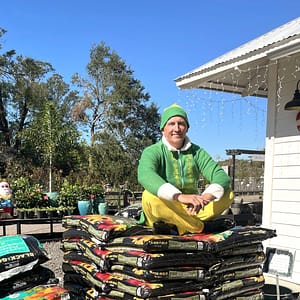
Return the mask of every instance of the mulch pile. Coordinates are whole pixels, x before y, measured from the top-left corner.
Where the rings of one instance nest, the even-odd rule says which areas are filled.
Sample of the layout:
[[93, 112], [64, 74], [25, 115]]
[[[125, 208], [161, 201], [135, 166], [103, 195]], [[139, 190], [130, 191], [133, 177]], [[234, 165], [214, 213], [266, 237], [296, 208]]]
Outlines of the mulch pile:
[[254, 300], [263, 299], [262, 289], [264, 284], [264, 278], [262, 270], [262, 264], [265, 259], [262, 241], [275, 237], [276, 231], [258, 226], [236, 227], [223, 232], [212, 234], [191, 234], [182, 236], [160, 235], [154, 235], [150, 229], [136, 224], [136, 220], [121, 216], [99, 215], [88, 215], [86, 216], [67, 216], [63, 218], [64, 233], [61, 247], [64, 252], [63, 270], [64, 274], [64, 287], [69, 293], [72, 299], [160, 299], [221, 300], [225, 299]]

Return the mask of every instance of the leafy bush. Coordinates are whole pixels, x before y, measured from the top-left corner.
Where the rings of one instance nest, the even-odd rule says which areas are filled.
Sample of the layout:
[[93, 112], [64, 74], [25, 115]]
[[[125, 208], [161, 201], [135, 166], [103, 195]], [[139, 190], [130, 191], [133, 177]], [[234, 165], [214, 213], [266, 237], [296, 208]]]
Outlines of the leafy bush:
[[39, 184], [31, 184], [29, 178], [27, 177], [19, 177], [18, 179], [13, 181], [11, 185], [14, 195], [14, 206], [18, 208], [37, 208], [46, 207], [50, 206], [49, 198], [42, 190], [42, 186]]
[[70, 183], [67, 179], [65, 179], [61, 186], [59, 193], [57, 197], [57, 202], [59, 206], [66, 207], [77, 207], [77, 203], [79, 195], [80, 187], [78, 184], [74, 184]]

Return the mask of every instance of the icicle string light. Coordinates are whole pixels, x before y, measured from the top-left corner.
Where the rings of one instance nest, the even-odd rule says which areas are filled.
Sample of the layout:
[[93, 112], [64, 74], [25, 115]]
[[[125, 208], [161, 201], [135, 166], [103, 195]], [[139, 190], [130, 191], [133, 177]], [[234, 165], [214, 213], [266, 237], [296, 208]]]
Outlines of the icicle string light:
[[[210, 82], [209, 90], [201, 89], [181, 90], [179, 94], [179, 104], [182, 100], [181, 96], [185, 98], [185, 106], [188, 112], [193, 112], [198, 111], [195, 126], [208, 129], [210, 122], [217, 122], [217, 127], [219, 132], [221, 131], [223, 122], [230, 112], [232, 120], [239, 120], [240, 131], [249, 124], [244, 124], [244, 115], [253, 116], [255, 120], [255, 130], [258, 132], [261, 128], [261, 124], [266, 117], [266, 106], [262, 105], [264, 99], [256, 96], [261, 94], [262, 91], [267, 91], [268, 85], [268, 79], [270, 67], [280, 63], [276, 60], [269, 63], [269, 65], [251, 67], [243, 69], [237, 65], [232, 71], [215, 83], [219, 86], [219, 90], [215, 90], [214, 82]], [[276, 105], [276, 109], [279, 110], [283, 104], [282, 93], [283, 83], [286, 78], [286, 67], [282, 67], [277, 77]], [[300, 58], [296, 58], [294, 63], [294, 69], [290, 75], [295, 79], [300, 78]], [[240, 79], [242, 76], [247, 79], [246, 90], [245, 92], [254, 96], [240, 96]], [[232, 93], [225, 92], [225, 88], [223, 82], [230, 77]], [[238, 116], [235, 114], [238, 107]], [[289, 61], [291, 57], [285, 58]]]

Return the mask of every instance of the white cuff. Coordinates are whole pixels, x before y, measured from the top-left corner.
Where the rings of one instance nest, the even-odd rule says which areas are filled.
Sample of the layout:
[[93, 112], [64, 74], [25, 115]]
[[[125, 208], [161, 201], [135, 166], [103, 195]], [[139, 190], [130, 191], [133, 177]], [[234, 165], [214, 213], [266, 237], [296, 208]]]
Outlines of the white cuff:
[[165, 183], [158, 189], [157, 196], [160, 198], [165, 199], [163, 200], [173, 201], [173, 198], [174, 194], [181, 193], [182, 193], [181, 191], [171, 184], [169, 183]]
[[224, 194], [224, 189], [221, 185], [217, 184], [210, 184], [203, 192], [202, 194], [210, 193], [211, 194], [217, 199], [214, 200], [219, 200]]

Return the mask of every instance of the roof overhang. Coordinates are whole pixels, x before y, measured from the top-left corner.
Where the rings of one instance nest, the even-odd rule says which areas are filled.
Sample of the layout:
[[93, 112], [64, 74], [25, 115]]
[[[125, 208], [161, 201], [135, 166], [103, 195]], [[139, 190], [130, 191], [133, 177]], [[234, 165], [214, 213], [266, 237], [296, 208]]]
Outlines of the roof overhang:
[[267, 97], [268, 93], [268, 86], [267, 75], [269, 64], [275, 60], [300, 52], [300, 18], [298, 18], [278, 28], [215, 59], [175, 79], [176, 85], [181, 89], [205, 89], [239, 94], [243, 96], [254, 95], [260, 97]]

